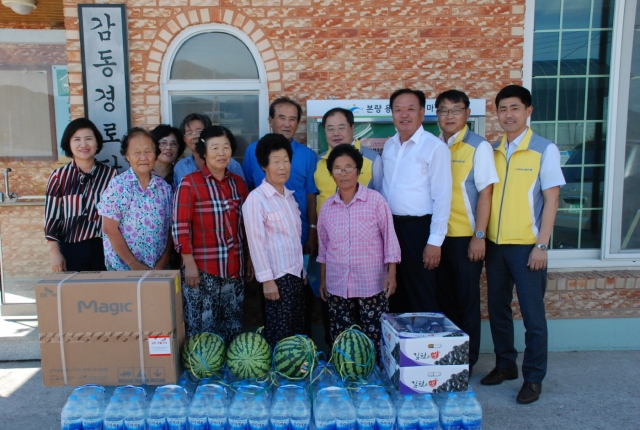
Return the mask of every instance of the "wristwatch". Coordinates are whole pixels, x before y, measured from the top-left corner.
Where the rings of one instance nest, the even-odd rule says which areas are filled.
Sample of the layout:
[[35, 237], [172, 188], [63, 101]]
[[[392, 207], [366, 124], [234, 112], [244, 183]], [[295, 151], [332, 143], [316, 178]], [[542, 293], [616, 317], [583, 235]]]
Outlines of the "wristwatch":
[[538, 243], [534, 246], [539, 249], [543, 251], [547, 251], [548, 250], [548, 246], [546, 244]]
[[317, 229], [317, 225], [315, 224], [311, 224], [310, 223], [309, 228], [313, 229]]
[[479, 230], [474, 232], [475, 237], [479, 239], [484, 239], [485, 237], [485, 233], [482, 231]]

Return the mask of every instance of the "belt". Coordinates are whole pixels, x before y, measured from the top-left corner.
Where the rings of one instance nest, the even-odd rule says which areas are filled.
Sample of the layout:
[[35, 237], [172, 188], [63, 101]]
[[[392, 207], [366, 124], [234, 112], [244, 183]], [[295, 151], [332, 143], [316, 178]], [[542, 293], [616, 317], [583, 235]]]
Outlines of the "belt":
[[394, 221], [402, 222], [411, 221], [423, 220], [432, 217], [432, 214], [428, 214], [420, 216], [404, 215], [392, 215]]

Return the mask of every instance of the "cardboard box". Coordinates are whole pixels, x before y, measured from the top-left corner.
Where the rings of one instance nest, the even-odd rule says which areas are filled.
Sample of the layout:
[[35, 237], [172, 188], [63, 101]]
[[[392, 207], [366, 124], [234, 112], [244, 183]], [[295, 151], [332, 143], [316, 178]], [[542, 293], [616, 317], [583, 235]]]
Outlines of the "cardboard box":
[[434, 393], [454, 391], [466, 391], [468, 388], [468, 365], [426, 366], [413, 366], [405, 367], [399, 366], [387, 350], [382, 349], [382, 355], [383, 367], [399, 394], [417, 394]]
[[[469, 336], [460, 329], [441, 313], [405, 313], [403, 314], [384, 314], [381, 322], [384, 344], [380, 347], [387, 348], [390, 355], [401, 367], [410, 366], [441, 365], [460, 365], [469, 363]], [[430, 321], [437, 322], [442, 328], [442, 332], [436, 333], [427, 332]]]
[[[130, 271], [126, 272], [81, 272], [70, 276], [70, 272], [54, 274], [36, 284], [35, 289], [39, 328], [43, 381], [45, 386], [78, 385], [88, 384], [111, 385], [141, 384], [160, 385], [175, 383], [181, 373], [180, 351], [185, 338], [180, 277], [179, 271]], [[139, 324], [143, 334], [141, 343]], [[60, 331], [64, 342], [60, 344]]]

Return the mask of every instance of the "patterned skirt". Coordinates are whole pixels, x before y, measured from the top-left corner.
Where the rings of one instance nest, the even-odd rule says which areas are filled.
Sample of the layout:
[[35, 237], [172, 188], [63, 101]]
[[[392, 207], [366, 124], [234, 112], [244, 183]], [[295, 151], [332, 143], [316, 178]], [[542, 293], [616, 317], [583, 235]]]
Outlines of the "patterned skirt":
[[184, 280], [184, 270], [182, 276], [182, 286], [184, 302], [184, 317], [186, 325], [187, 337], [204, 332], [212, 332], [221, 336], [227, 345], [242, 331], [244, 292], [244, 280], [240, 278], [221, 278], [200, 271], [200, 282], [197, 288], [189, 287]]

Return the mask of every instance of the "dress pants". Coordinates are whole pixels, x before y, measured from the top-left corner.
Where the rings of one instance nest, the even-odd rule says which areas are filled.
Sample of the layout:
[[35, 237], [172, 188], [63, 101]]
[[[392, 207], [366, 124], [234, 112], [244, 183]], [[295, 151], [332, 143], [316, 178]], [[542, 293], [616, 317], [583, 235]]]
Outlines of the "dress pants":
[[390, 312], [439, 312], [436, 296], [436, 278], [435, 269], [428, 270], [424, 268], [423, 257], [423, 252], [430, 234], [431, 215], [419, 216], [398, 216], [394, 215], [393, 218], [395, 230], [401, 250], [401, 262], [397, 267], [397, 288], [395, 294], [390, 297]]
[[513, 296], [514, 281], [516, 286], [519, 304], [525, 328], [525, 349], [522, 370], [524, 380], [533, 383], [541, 383], [547, 372], [548, 333], [546, 321], [544, 300], [547, 278], [547, 270], [531, 271], [527, 266], [529, 255], [534, 245], [515, 245], [509, 244], [499, 245], [487, 240], [486, 269], [488, 288], [488, 307], [497, 368], [506, 369], [516, 369], [517, 352], [514, 346], [514, 331], [511, 304]]
[[101, 236], [83, 241], [74, 243], [59, 242], [60, 251], [66, 261], [66, 271], [106, 271], [103, 243]]
[[469, 335], [469, 366], [474, 366], [478, 360], [480, 346], [481, 324], [480, 301], [480, 278], [484, 261], [471, 262], [468, 257], [468, 247], [472, 237], [446, 237], [443, 243], [440, 264], [436, 270], [438, 288], [437, 293], [437, 298], [440, 309], [451, 321]]

